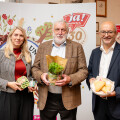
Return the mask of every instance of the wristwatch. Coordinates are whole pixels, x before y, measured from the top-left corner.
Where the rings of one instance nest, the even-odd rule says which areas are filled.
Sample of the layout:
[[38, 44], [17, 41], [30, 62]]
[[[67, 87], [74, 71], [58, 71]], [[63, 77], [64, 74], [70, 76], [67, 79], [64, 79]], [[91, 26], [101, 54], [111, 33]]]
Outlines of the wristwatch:
[[72, 86], [72, 80], [71, 83], [70, 81], [68, 85], [71, 86]]

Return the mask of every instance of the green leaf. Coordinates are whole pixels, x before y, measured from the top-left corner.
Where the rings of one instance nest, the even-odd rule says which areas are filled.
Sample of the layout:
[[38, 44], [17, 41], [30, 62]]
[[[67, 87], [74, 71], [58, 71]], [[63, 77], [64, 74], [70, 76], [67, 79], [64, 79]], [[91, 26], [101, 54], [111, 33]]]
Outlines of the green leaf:
[[3, 22], [5, 25], [5, 20], [3, 18]]
[[3, 25], [6, 27], [7, 27], [7, 24]]
[[53, 62], [49, 64], [49, 72], [56, 75], [62, 74], [61, 73], [64, 68], [60, 65], [57, 63]]
[[0, 22], [1, 20], [1, 14], [0, 16]]
[[13, 20], [14, 21], [15, 21], [14, 17]]
[[16, 16], [15, 14], [13, 17], [13, 20]]
[[6, 29], [6, 27], [4, 30], [5, 33]]
[[6, 27], [8, 25], [6, 24], [5, 23], [3, 27]]
[[9, 15], [7, 19], [11, 18], [10, 17], [10, 15]]
[[36, 35], [39, 36], [40, 36], [41, 27], [37, 27], [37, 29], [35, 31]]

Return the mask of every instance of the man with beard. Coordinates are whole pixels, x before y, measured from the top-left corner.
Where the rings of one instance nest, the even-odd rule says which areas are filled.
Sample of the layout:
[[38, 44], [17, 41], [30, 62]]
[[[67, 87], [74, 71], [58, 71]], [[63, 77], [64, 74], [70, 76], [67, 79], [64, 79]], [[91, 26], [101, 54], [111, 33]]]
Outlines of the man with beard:
[[107, 78], [115, 82], [115, 87], [114, 91], [110, 94], [105, 96], [100, 96], [96, 95], [93, 93], [92, 109], [94, 116], [95, 120], [120, 120], [120, 46], [118, 42], [116, 42], [116, 38], [117, 34], [116, 28], [114, 23], [110, 21], [109, 21], [102, 23], [100, 27], [100, 37], [102, 42], [101, 47], [97, 48], [93, 50], [90, 58], [89, 63], [88, 69], [89, 73], [87, 80], [87, 84], [90, 89], [90, 84], [98, 75], [104, 77], [102, 78]]
[[[81, 104], [81, 95], [80, 86], [81, 82], [87, 78], [88, 71], [86, 66], [86, 62], [84, 52], [81, 44], [68, 40], [67, 41], [68, 28], [68, 24], [64, 21], [58, 21], [54, 23], [53, 30], [53, 34], [54, 38], [53, 41], [44, 42], [44, 43], [39, 46], [35, 59], [32, 69], [32, 73], [34, 78], [38, 81], [39, 85], [38, 93], [39, 95], [39, 101], [38, 106], [40, 110], [40, 119], [43, 120], [56, 120], [56, 117], [59, 112], [61, 119], [62, 120], [76, 120], [77, 106]], [[50, 84], [47, 78], [48, 74], [47, 64], [45, 55], [60, 56], [58, 57], [67, 58], [68, 60], [63, 75], [62, 74], [63, 79], [59, 80], [55, 83], [55, 86], [50, 85]]]

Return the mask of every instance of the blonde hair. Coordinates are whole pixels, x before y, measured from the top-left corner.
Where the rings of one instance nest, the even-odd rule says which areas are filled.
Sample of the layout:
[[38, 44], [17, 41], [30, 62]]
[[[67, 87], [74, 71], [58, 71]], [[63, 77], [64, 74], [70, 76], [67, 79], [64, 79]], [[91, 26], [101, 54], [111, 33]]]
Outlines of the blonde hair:
[[11, 53], [14, 54], [13, 50], [13, 46], [12, 42], [11, 37], [16, 29], [20, 29], [18, 30], [22, 31], [24, 37], [24, 41], [22, 45], [21, 46], [22, 49], [21, 50], [24, 57], [25, 55], [25, 59], [27, 63], [30, 63], [31, 62], [31, 58], [30, 53], [28, 49], [27, 37], [25, 31], [22, 27], [18, 26], [17, 26], [13, 28], [10, 32], [8, 36], [6, 46], [4, 50], [5, 50], [5, 56], [10, 59], [10, 55]]

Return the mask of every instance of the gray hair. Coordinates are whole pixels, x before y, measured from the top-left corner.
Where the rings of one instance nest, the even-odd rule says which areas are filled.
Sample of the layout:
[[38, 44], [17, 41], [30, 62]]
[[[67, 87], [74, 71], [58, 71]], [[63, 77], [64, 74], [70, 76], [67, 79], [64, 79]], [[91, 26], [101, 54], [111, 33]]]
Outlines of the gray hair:
[[68, 33], [69, 31], [69, 25], [66, 21], [62, 19], [63, 20], [59, 20], [55, 21], [53, 25], [53, 30], [55, 25], [55, 24], [60, 23], [65, 23], [67, 30]]

